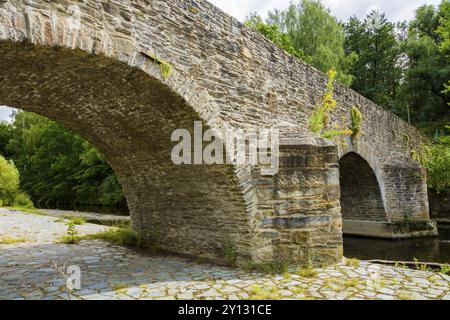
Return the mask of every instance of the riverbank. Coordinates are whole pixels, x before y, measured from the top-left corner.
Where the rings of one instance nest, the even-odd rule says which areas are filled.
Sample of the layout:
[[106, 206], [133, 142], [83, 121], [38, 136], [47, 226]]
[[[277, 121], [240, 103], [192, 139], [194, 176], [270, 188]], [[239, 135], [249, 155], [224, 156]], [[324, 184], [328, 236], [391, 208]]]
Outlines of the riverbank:
[[[96, 240], [82, 241], [78, 244], [69, 245], [57, 243], [60, 238], [67, 233], [67, 225], [61, 218], [30, 214], [0, 209], [0, 243], [4, 239], [11, 240], [9, 244], [0, 244], [0, 295], [0, 299], [79, 299], [83, 300], [102, 299], [303, 299], [329, 299], [338, 300], [349, 299], [368, 300], [441, 299], [450, 300], [450, 277], [439, 273], [379, 265], [357, 260], [349, 260], [340, 264], [320, 269], [308, 269], [292, 270], [282, 275], [270, 275], [237, 269], [216, 266], [178, 257], [157, 255], [141, 250], [119, 246]], [[80, 267], [82, 277], [81, 289], [73, 291], [70, 295], [65, 285], [66, 281], [60, 271], [71, 264]], [[80, 235], [94, 234], [108, 229], [110, 227], [88, 224], [75, 226]]]

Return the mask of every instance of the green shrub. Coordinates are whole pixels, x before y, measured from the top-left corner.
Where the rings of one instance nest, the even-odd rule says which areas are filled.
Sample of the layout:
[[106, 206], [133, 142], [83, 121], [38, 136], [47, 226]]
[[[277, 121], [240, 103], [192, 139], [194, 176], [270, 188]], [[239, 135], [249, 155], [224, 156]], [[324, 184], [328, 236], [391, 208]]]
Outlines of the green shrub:
[[315, 107], [312, 113], [308, 122], [308, 126], [309, 130], [323, 138], [329, 139], [333, 139], [338, 136], [352, 135], [352, 131], [348, 129], [337, 126], [334, 128], [330, 128], [331, 116], [331, 112], [336, 109], [337, 105], [337, 101], [333, 98], [334, 86], [334, 80], [336, 76], [336, 71], [331, 69], [328, 73], [328, 79], [326, 91], [322, 99], [322, 102]]
[[18, 192], [14, 197], [14, 204], [13, 202], [14, 207], [18, 208], [29, 209], [34, 209], [34, 205], [32, 201], [28, 195], [26, 193], [22, 192]]
[[78, 225], [82, 225], [86, 224], [86, 220], [82, 217], [73, 217], [69, 219], [69, 221], [68, 226], [69, 224]]
[[142, 240], [140, 236], [136, 232], [130, 228], [115, 228], [93, 235], [87, 236], [86, 239], [103, 240], [115, 244], [136, 247], [142, 246]]
[[13, 162], [7, 160], [2, 156], [0, 154], [0, 199], [3, 205], [9, 206], [14, 204], [15, 197], [19, 191], [19, 186], [20, 182], [19, 177], [19, 173]]
[[361, 129], [363, 118], [362, 114], [359, 109], [355, 106], [353, 106], [350, 113], [351, 119], [351, 126], [350, 130], [352, 131], [352, 137], [356, 137], [361, 131]]
[[441, 268], [439, 272], [439, 273], [447, 275], [450, 275], [450, 265], [448, 264], [444, 264]]
[[74, 223], [69, 222], [67, 225], [68, 225], [67, 233], [61, 240], [62, 243], [67, 244], [75, 244], [80, 242], [81, 238], [79, 235]]
[[237, 253], [235, 247], [230, 243], [228, 243], [224, 250], [224, 255], [227, 262], [231, 265], [235, 265], [236, 263], [237, 257]]
[[449, 136], [445, 136], [440, 138], [439, 142], [430, 146], [422, 146], [420, 155], [418, 155], [418, 159], [427, 170], [427, 180], [429, 188], [436, 190], [438, 193], [450, 189], [450, 143], [445, 139]]

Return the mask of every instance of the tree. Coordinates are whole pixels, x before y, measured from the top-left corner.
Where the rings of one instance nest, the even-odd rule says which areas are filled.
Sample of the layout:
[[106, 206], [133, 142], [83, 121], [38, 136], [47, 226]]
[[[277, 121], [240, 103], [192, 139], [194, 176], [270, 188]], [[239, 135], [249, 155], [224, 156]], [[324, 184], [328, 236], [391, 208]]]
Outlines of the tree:
[[417, 9], [415, 18], [410, 24], [407, 38], [404, 45], [404, 51], [408, 59], [408, 67], [405, 72], [405, 76], [403, 88], [403, 97], [410, 107], [411, 113], [411, 118], [414, 124], [427, 128], [430, 133], [431, 133], [449, 122], [448, 103], [450, 97], [449, 93], [445, 91], [445, 86], [450, 76], [450, 64], [448, 59], [442, 49], [442, 44], [446, 42], [438, 30], [442, 29], [447, 20], [441, 17], [449, 15], [441, 10], [447, 10], [448, 4], [448, 0], [444, 0], [439, 9], [427, 4]]
[[7, 160], [2, 156], [0, 154], [0, 205], [13, 205], [15, 197], [19, 192], [19, 186], [20, 182], [19, 177], [19, 173], [13, 162]]
[[358, 55], [358, 59], [354, 64], [351, 71], [355, 78], [351, 87], [361, 94], [378, 104], [385, 107], [390, 110], [395, 111], [399, 90], [402, 72], [399, 61], [401, 51], [397, 41], [395, 25], [387, 21], [384, 14], [382, 14], [377, 11], [373, 11], [362, 21], [353, 16], [344, 26], [345, 34], [345, 50], [347, 54], [354, 52]]
[[[355, 54], [344, 55], [344, 33], [341, 25], [336, 18], [331, 15], [329, 10], [324, 7], [320, 0], [303, 0], [296, 4], [291, 4], [287, 10], [283, 11], [279, 11], [269, 12], [269, 17], [265, 24], [266, 28], [273, 28], [283, 38], [283, 42], [288, 44], [284, 49], [291, 47], [292, 49], [286, 51], [293, 51], [299, 53], [293, 55], [300, 56], [304, 60], [325, 73], [332, 69], [337, 71], [337, 78], [342, 84], [350, 85], [353, 79], [349, 70], [356, 58]], [[261, 29], [255, 29], [267, 36], [267, 32], [261, 32]], [[280, 45], [280, 41], [274, 41], [276, 44]], [[258, 18], [262, 24], [262, 18]], [[271, 37], [267, 37], [272, 41]]]
[[54, 122], [35, 114], [24, 112], [20, 112], [15, 115], [15, 121], [10, 125], [8, 143], [6, 149], [8, 156], [14, 160], [21, 175], [21, 186], [32, 198], [34, 202], [40, 206], [56, 206], [64, 208], [68, 208], [80, 206], [103, 206], [126, 207], [126, 201], [121, 187], [117, 180], [113, 171], [100, 153], [81, 138], [69, 130]]
[[444, 0], [441, 4], [439, 8], [439, 25], [437, 29], [437, 34], [441, 37], [440, 48], [441, 52], [445, 54], [450, 59], [450, 0]]
[[262, 18], [255, 13], [252, 13], [246, 20], [245, 24], [249, 27], [252, 28], [260, 33], [275, 44], [289, 53], [305, 61], [309, 62], [302, 50], [295, 48], [291, 38], [285, 33], [281, 32], [279, 26], [275, 24], [268, 24], [264, 22]]

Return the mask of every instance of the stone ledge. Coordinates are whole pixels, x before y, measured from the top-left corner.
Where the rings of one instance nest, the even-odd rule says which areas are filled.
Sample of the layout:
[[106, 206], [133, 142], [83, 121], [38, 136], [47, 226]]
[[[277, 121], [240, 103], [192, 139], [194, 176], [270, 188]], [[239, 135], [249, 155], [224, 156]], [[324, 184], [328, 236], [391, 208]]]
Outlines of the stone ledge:
[[344, 235], [364, 236], [376, 238], [395, 239], [402, 239], [420, 237], [434, 237], [438, 235], [437, 224], [435, 221], [396, 222], [378, 221], [348, 220], [344, 220], [343, 227], [343, 231]]

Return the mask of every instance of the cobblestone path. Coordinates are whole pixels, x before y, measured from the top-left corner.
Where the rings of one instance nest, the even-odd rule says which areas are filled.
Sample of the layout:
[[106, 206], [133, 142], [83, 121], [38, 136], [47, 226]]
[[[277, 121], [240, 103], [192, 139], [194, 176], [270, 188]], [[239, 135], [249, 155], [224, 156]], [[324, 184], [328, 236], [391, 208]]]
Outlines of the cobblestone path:
[[[56, 218], [0, 209], [0, 243], [16, 239], [20, 242], [10, 244], [0, 244], [0, 299], [253, 299], [258, 298], [281, 299], [450, 299], [450, 277], [436, 273], [376, 265], [365, 262], [355, 263], [347, 263], [313, 271], [309, 270], [277, 276], [267, 275], [205, 264], [178, 257], [156, 255], [141, 251], [109, 244], [101, 241], [84, 241], [75, 245], [56, 244], [57, 240], [66, 233], [67, 227], [63, 221]], [[66, 286], [67, 279], [61, 271], [72, 265], [78, 266], [81, 271], [81, 289], [69, 293]], [[82, 235], [97, 233], [108, 228], [103, 226], [87, 224], [76, 227]]]

